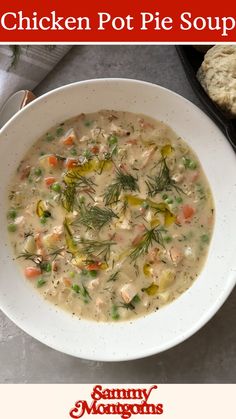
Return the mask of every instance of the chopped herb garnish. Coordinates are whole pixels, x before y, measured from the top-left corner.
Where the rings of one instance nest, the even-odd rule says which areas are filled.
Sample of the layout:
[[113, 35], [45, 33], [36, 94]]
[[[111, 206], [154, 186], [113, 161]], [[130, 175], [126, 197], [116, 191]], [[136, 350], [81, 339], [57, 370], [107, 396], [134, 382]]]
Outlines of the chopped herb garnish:
[[46, 136], [46, 141], [50, 142], [54, 140], [54, 136], [50, 133], [47, 133]]
[[110, 137], [109, 135], [108, 142], [108, 143], [110, 147], [116, 145], [118, 142], [118, 140], [116, 136], [115, 135], [111, 135]]
[[100, 208], [96, 206], [82, 206], [81, 209], [79, 217], [75, 220], [74, 224], [81, 224], [85, 226], [89, 229], [100, 230], [103, 226], [111, 221], [114, 217], [117, 218], [119, 217], [110, 209], [104, 208]]
[[125, 309], [133, 310], [135, 309], [135, 305], [141, 301], [141, 300], [138, 294], [134, 296], [132, 300], [128, 303], [122, 303], [122, 307], [127, 308]]
[[119, 275], [119, 271], [117, 271], [113, 273], [109, 276], [108, 282], [116, 282], [114, 281], [118, 280]]
[[117, 169], [116, 171], [116, 175], [115, 182], [109, 185], [105, 193], [104, 194], [104, 199], [105, 205], [110, 205], [114, 203], [118, 202], [120, 195], [122, 191], [139, 191], [139, 187], [137, 181], [139, 180], [130, 174], [121, 170], [122, 169]]
[[86, 127], [90, 127], [92, 125], [93, 121], [88, 120], [84, 122], [84, 124]]
[[164, 242], [162, 233], [165, 231], [162, 226], [158, 228], [156, 227], [149, 230], [147, 228], [146, 231], [142, 237], [139, 243], [134, 247], [129, 256], [130, 256], [133, 261], [134, 261], [139, 257], [148, 253], [149, 249], [153, 244], [153, 243], [157, 243], [164, 247]]
[[[21, 253], [20, 253], [17, 258], [18, 259], [22, 258], [22, 259], [26, 260], [30, 260], [43, 270], [47, 272], [50, 272], [52, 268], [51, 265], [51, 263], [45, 260], [44, 260], [43, 256], [36, 253], [31, 253], [26, 251]], [[47, 255], [47, 259], [48, 257], [52, 258], [51, 261], [55, 260], [57, 256], [59, 256], [64, 249], [62, 248], [58, 248], [54, 250]]]
[[7, 217], [10, 219], [14, 220], [15, 219], [17, 215], [17, 211], [14, 209], [10, 209], [7, 214]]
[[148, 195], [152, 197], [153, 197], [158, 193], [165, 191], [169, 191], [173, 189], [174, 189], [178, 192], [182, 192], [183, 194], [183, 191], [170, 176], [170, 171], [166, 162], [166, 158], [162, 158], [158, 163], [157, 166], [159, 166], [159, 171], [157, 175], [155, 176], [148, 176], [148, 181], [147, 179], [146, 184], [148, 188]]
[[17, 225], [13, 223], [7, 225], [9, 226], [7, 227], [9, 232], [12, 233], [16, 232], [17, 228]]
[[113, 241], [105, 240], [98, 241], [100, 240], [85, 239], [81, 239], [77, 242], [80, 246], [81, 245], [83, 253], [89, 256], [99, 257], [103, 257], [105, 260], [109, 259], [111, 246], [117, 244]]
[[70, 185], [66, 185], [64, 189], [62, 190], [61, 195], [61, 201], [62, 205], [68, 212], [72, 212], [74, 207], [75, 200], [76, 194], [76, 188], [74, 184], [68, 184]]
[[64, 128], [62, 126], [58, 126], [60, 127], [57, 127], [56, 132], [56, 136], [59, 137], [64, 134]]

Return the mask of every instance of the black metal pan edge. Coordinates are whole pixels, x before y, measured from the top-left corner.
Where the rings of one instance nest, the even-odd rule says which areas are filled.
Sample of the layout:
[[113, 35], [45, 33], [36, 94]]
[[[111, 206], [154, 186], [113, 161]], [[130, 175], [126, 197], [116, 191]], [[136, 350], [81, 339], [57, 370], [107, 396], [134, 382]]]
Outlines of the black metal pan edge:
[[231, 145], [236, 152], [236, 119], [228, 119], [225, 115], [212, 101], [206, 93], [199, 82], [196, 76], [197, 66], [199, 67], [203, 58], [203, 54], [198, 53], [197, 49], [195, 52], [192, 46], [187, 46], [178, 45], [176, 48], [181, 61], [185, 72], [189, 82], [193, 90], [204, 106], [206, 111], [209, 115], [216, 123], [226, 136]]

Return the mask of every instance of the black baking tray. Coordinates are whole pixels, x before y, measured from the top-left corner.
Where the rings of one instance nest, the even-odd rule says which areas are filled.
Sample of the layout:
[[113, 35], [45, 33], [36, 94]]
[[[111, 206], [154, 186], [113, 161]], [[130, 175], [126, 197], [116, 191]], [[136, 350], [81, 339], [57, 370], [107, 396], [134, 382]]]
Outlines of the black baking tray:
[[201, 64], [204, 58], [204, 53], [199, 51], [191, 45], [177, 45], [176, 48], [184, 69], [187, 77], [195, 93], [203, 104], [205, 109], [208, 114], [215, 122], [223, 132], [236, 152], [236, 119], [228, 117], [209, 97], [204, 90], [198, 80], [196, 75], [197, 71]]

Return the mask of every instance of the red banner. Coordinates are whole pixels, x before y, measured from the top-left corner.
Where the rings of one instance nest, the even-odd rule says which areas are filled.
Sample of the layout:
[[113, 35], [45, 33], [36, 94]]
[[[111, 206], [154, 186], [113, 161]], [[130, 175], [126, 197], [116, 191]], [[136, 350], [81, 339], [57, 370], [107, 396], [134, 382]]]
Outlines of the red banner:
[[236, 9], [235, 2], [228, 1], [211, 3], [204, 0], [180, 1], [176, 2], [158, 1], [129, 1], [124, 3], [107, 1], [85, 2], [60, 2], [56, 1], [44, 2], [37, 0], [30, 2], [26, 0], [1, 1], [0, 10], [0, 42], [120, 42], [210, 42], [236, 42]]

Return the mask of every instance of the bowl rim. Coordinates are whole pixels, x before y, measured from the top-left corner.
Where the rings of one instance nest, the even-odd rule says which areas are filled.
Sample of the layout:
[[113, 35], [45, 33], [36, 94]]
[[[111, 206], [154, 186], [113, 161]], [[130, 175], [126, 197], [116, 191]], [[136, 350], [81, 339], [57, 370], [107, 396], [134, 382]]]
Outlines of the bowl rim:
[[[218, 299], [212, 303], [199, 319], [199, 320], [181, 334], [179, 333], [178, 337], [174, 337], [166, 343], [163, 343], [161, 347], [159, 346], [158, 350], [154, 347], [146, 348], [142, 350], [139, 349], [136, 354], [133, 354], [125, 357], [124, 354], [115, 358], [111, 355], [110, 359], [106, 354], [105, 357], [96, 355], [93, 358], [90, 353], [89, 357], [83, 356], [83, 359], [97, 361], [116, 362], [132, 360], [143, 358], [159, 353], [174, 347], [183, 342], [202, 328], [216, 313], [224, 303], [232, 291], [236, 283], [236, 276], [232, 276], [230, 283], [224, 289], [218, 297]], [[157, 88], [177, 97], [186, 103], [190, 103], [192, 107], [196, 109], [199, 113], [210, 119], [205, 113], [192, 102], [181, 95], [169, 89], [150, 82], [128, 78], [95, 78], [86, 80], [78, 81], [61, 86], [47, 92], [37, 98], [16, 114], [12, 116], [8, 122], [0, 129], [0, 135], [19, 118], [20, 118], [22, 114], [26, 114], [30, 109], [35, 107], [46, 98], [55, 95], [59, 92], [63, 92], [64, 90], [71, 89], [77, 86], [95, 83], [114, 82], [130, 83], [146, 85], [150, 87]], [[11, 311], [1, 307], [1, 309], [6, 316], [25, 332], [37, 340], [58, 351], [74, 356], [79, 357], [73, 350], [63, 350], [63, 344], [53, 344], [41, 339], [40, 334], [30, 332], [25, 325], [22, 326], [20, 322]], [[228, 144], [229, 148], [234, 156], [235, 155], [232, 147]], [[218, 127], [214, 124], [216, 128]]]

